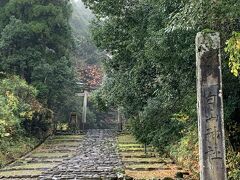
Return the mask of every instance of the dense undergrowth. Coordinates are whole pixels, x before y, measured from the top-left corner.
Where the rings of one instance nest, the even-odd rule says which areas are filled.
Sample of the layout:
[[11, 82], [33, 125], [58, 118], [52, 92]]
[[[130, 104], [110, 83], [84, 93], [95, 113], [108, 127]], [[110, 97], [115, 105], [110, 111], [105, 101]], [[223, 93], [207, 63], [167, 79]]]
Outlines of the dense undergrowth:
[[168, 149], [169, 155], [175, 159], [175, 161], [181, 164], [186, 168], [197, 178], [198, 178], [199, 165], [198, 150], [199, 152], [198, 145], [198, 136], [197, 129], [195, 128], [193, 129], [188, 131], [184, 137], [178, 142], [175, 144], [169, 146]]
[[18, 135], [10, 138], [4, 138], [0, 140], [0, 167], [2, 167], [5, 165], [14, 161], [20, 157], [24, 155], [28, 152], [35, 148], [41, 141], [38, 139], [34, 137], [29, 137], [22, 135]]
[[52, 111], [43, 107], [43, 106], [36, 98], [37, 94], [37, 90], [32, 86], [28, 85], [26, 81], [16, 76], [10, 76], [3, 74], [0, 80], [0, 121], [0, 167], [14, 160], [19, 157], [33, 148], [42, 140], [52, 133]]

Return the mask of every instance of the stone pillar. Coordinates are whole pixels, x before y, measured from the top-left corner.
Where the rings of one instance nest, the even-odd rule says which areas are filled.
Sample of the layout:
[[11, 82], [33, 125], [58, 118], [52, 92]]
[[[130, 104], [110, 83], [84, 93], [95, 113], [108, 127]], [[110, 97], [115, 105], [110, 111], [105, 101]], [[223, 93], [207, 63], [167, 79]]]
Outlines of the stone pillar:
[[121, 133], [122, 129], [122, 125], [121, 112], [119, 108], [118, 107], [117, 113], [117, 117], [118, 131], [120, 131]]
[[87, 109], [87, 102], [88, 92], [86, 91], [84, 91], [84, 95], [83, 108], [82, 116], [83, 130], [85, 126], [84, 126], [86, 123]]
[[197, 70], [197, 101], [198, 115], [199, 137], [200, 163], [200, 180], [227, 180], [226, 173], [225, 150], [224, 124], [223, 119], [223, 111], [222, 88], [221, 58], [220, 49], [220, 37], [219, 33], [206, 33], [202, 32], [197, 34], [196, 39], [196, 48]]

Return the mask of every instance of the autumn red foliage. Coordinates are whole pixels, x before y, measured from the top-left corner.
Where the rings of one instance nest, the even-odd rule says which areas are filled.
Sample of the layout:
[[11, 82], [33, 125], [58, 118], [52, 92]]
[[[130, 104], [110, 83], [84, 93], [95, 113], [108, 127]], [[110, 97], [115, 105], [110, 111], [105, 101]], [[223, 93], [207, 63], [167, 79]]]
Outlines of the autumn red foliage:
[[86, 88], [95, 89], [101, 85], [103, 77], [103, 73], [100, 66], [96, 65], [87, 65], [84, 67], [78, 68], [78, 70], [77, 70], [80, 81], [84, 84]]

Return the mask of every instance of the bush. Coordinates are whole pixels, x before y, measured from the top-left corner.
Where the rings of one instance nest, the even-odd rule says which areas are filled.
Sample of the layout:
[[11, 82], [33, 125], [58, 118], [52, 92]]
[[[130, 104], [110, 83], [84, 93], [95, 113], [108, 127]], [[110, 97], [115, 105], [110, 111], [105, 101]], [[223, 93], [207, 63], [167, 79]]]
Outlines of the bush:
[[240, 178], [240, 152], [234, 152], [232, 148], [230, 147], [228, 147], [227, 150], [227, 163], [228, 175], [228, 179], [231, 180], [239, 180]]
[[33, 114], [34, 110], [31, 105], [32, 99], [36, 96], [37, 92], [36, 89], [31, 86], [27, 85], [27, 83], [23, 80], [16, 76], [10, 76], [12, 77], [1, 79], [0, 82], [0, 137], [11, 136], [18, 133], [22, 130], [20, 126], [22, 122], [26, 119], [31, 121]]
[[37, 90], [32, 86], [28, 85], [26, 81], [16, 76], [10, 76], [0, 80], [0, 137], [13, 136], [17, 134], [22, 134], [26, 133], [26, 132], [30, 134], [35, 135], [40, 138], [39, 135], [39, 131], [46, 132], [51, 129], [52, 120], [53, 112], [43, 107], [41, 103], [39, 103], [36, 99], [37, 94]]
[[23, 122], [23, 126], [27, 133], [36, 137], [39, 139], [43, 139], [47, 137], [53, 133], [53, 128], [54, 130], [53, 123], [53, 113], [51, 110], [44, 108], [42, 108], [41, 111], [37, 112], [34, 112], [33, 116], [31, 121], [27, 120], [24, 120]]
[[168, 146], [168, 148], [167, 148], [169, 152], [171, 157], [177, 162], [181, 164], [186, 168], [190, 170], [194, 176], [198, 176], [199, 168], [199, 161], [198, 157], [199, 157], [198, 138], [198, 132], [197, 127], [190, 127], [190, 128], [185, 131], [187, 132], [184, 132], [184, 136], [176, 143], [173, 145]]
[[37, 90], [32, 86], [28, 85], [26, 81], [16, 76], [10, 76], [6, 77], [2, 77], [0, 80], [0, 167], [14, 160], [29, 151], [33, 148], [42, 140], [50, 134], [52, 129], [52, 122], [53, 112], [50, 110], [43, 107], [41, 103], [38, 102], [36, 98], [37, 94]]

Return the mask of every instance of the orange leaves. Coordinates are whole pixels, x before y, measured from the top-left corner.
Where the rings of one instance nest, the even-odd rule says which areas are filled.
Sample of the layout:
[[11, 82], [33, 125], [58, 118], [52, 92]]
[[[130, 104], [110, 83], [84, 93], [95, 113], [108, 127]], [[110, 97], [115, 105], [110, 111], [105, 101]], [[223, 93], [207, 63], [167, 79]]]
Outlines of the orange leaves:
[[87, 87], [91, 88], [95, 88], [101, 85], [103, 76], [103, 74], [101, 69], [102, 68], [96, 65], [87, 65], [86, 67], [82, 68], [80, 68], [77, 70], [79, 75], [79, 79], [84, 82]]

